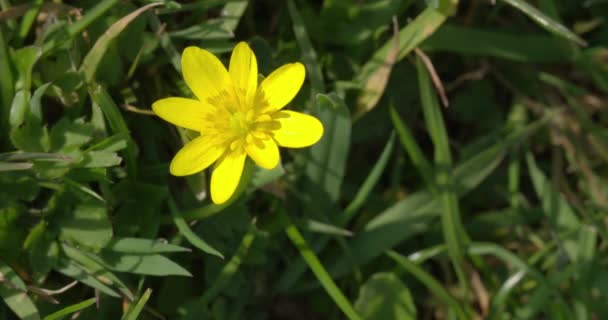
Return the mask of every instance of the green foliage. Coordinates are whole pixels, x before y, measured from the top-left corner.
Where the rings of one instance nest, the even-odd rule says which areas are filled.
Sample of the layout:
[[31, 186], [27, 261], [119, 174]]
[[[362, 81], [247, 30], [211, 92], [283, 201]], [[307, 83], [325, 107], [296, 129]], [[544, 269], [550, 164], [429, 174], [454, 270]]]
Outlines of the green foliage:
[[[606, 244], [608, 213], [608, 23], [608, 2], [600, 0], [578, 1], [337, 0], [71, 1], [30, 1], [0, 0], [0, 319], [424, 319], [608, 319], [608, 265]], [[325, 132], [321, 141], [307, 149], [282, 150], [281, 165], [266, 171], [248, 161], [235, 197], [220, 206], [210, 202], [207, 191], [210, 170], [185, 178], [168, 176], [170, 158], [194, 133], [168, 125], [149, 112], [152, 102], [168, 96], [192, 96], [181, 75], [180, 54], [186, 46], [199, 46], [218, 55], [225, 64], [236, 42], [247, 41], [255, 51], [262, 79], [285, 62], [302, 61], [307, 71], [306, 83], [289, 108], [312, 114], [322, 120]]]

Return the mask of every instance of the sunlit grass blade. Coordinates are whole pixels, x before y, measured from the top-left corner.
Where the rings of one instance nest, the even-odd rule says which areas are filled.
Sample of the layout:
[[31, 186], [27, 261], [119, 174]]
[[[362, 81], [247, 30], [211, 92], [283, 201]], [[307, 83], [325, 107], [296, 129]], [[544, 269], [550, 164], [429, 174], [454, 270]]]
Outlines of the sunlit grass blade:
[[441, 284], [438, 280], [415, 263], [411, 261], [407, 258], [394, 251], [390, 250], [386, 254], [400, 266], [413, 276], [417, 280], [423, 283], [433, 294], [436, 297], [440, 300], [456, 313], [457, 317], [462, 320], [469, 319], [466, 312], [462, 308], [460, 304]]
[[58, 320], [63, 319], [70, 315], [85, 309], [92, 305], [96, 302], [97, 298], [91, 298], [84, 301], [71, 305], [53, 313], [45, 317], [44, 316], [44, 320]]
[[244, 13], [248, 6], [249, 1], [245, 0], [246, 1], [240, 0], [242, 1], [231, 1], [225, 4], [222, 10], [223, 19], [222, 23], [222, 27], [227, 30], [234, 32], [240, 21]]
[[149, 287], [145, 291], [139, 299], [135, 304], [131, 303], [128, 310], [124, 315], [122, 319], [125, 320], [135, 320], [139, 319], [140, 314], [143, 310], [145, 306], [151, 295], [152, 291]]
[[581, 45], [585, 46], [586, 42], [576, 34], [570, 30], [541, 11], [534, 7], [524, 0], [502, 0], [525, 14], [546, 30]]
[[284, 225], [285, 231], [289, 239], [298, 250], [303, 258], [317, 278], [325, 290], [335, 303], [350, 320], [357, 320], [361, 319], [351, 304], [342, 292], [333, 281], [332, 278], [325, 269], [298, 229], [291, 221], [284, 209], [280, 208], [278, 213]]
[[[447, 15], [440, 11], [432, 8], [427, 8], [421, 13], [411, 22], [400, 30], [399, 35], [399, 53], [397, 57], [397, 61], [401, 60], [422, 43], [426, 39], [434, 33], [447, 19]], [[389, 39], [380, 49], [375, 52], [373, 56], [364, 66], [356, 79], [362, 84], [369, 79], [370, 76], [376, 72], [376, 70], [382, 67], [386, 57], [392, 49], [394, 43], [393, 39]]]

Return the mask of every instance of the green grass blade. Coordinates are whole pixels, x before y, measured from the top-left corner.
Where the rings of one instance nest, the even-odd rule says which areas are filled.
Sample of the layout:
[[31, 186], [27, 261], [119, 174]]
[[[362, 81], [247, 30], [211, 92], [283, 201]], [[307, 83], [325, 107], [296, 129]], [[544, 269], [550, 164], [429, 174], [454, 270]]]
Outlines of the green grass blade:
[[99, 64], [106, 53], [108, 48], [112, 42], [129, 24], [131, 22], [141, 14], [146, 11], [154, 7], [161, 5], [161, 3], [151, 3], [136, 10], [116, 22], [109, 28], [103, 34], [96, 42], [89, 52], [84, 58], [81, 65], [80, 70], [84, 75], [87, 82], [93, 81], [95, 73]]
[[563, 247], [571, 260], [577, 260], [579, 248], [577, 244], [577, 237], [576, 232], [580, 229], [581, 225], [579, 218], [563, 196], [555, 188], [550, 181], [538, 167], [534, 158], [530, 152], [526, 156], [529, 173], [535, 190], [542, 203], [543, 212], [563, 242]]
[[374, 166], [363, 183], [358, 190], [353, 199], [345, 209], [339, 221], [339, 226], [345, 226], [353, 217], [356, 213], [365, 203], [375, 185], [377, 184], [388, 163], [394, 147], [395, 134], [392, 133], [381, 154], [375, 163]]
[[439, 29], [421, 45], [422, 49], [429, 52], [438, 51], [446, 51], [461, 54], [465, 56], [489, 56], [521, 62], [546, 64], [573, 61], [578, 53], [575, 48], [562, 40], [548, 35], [524, 34], [519, 34], [496, 31], [491, 31], [449, 24], [445, 24]]
[[302, 59], [307, 68], [308, 74], [310, 78], [313, 98], [316, 94], [325, 92], [325, 86], [320, 66], [318, 64], [318, 58], [310, 40], [301, 16], [293, 0], [288, 0], [287, 5], [290, 16], [293, 22], [293, 28], [296, 39], [302, 51]]
[[143, 310], [145, 305], [149, 299], [151, 295], [152, 291], [149, 287], [143, 294], [136, 304], [130, 304], [129, 308], [125, 315], [124, 315], [122, 319], [125, 320], [136, 320], [138, 319], [140, 314]]
[[295, 225], [291, 221], [282, 207], [279, 211], [280, 217], [283, 221], [286, 234], [293, 244], [298, 250], [303, 258], [317, 278], [327, 293], [347, 317], [347, 318], [356, 320], [361, 319], [351, 304], [334, 282], [329, 274], [323, 266], [302, 235]]
[[208, 305], [226, 286], [236, 273], [245, 259], [250, 248], [256, 237], [256, 230], [254, 225], [252, 222], [249, 229], [245, 235], [244, 235], [236, 252], [221, 270], [219, 275], [213, 283], [205, 292], [198, 302], [203, 305]]
[[98, 19], [103, 17], [111, 8], [119, 2], [119, 0], [103, 0], [97, 4], [97, 5], [87, 12], [86, 12], [84, 16], [68, 27], [66, 37], [56, 38], [45, 43], [42, 48], [42, 55], [48, 54], [68, 41], [72, 38], [78, 36], [91, 24]]
[[441, 284], [438, 280], [415, 263], [411, 261], [406, 257], [394, 251], [390, 250], [386, 254], [400, 266], [413, 276], [417, 280], [421, 282], [437, 298], [452, 309], [457, 315], [459, 319], [469, 319], [469, 318], [458, 302]]
[[246, 1], [231, 1], [225, 4], [222, 10], [223, 21], [222, 22], [222, 28], [231, 32], [234, 32], [238, 25], [244, 13], [247, 8], [249, 1], [245, 0]]
[[586, 46], [586, 42], [576, 34], [570, 30], [541, 11], [534, 7], [524, 0], [501, 0], [524, 13], [539, 25], [548, 31], [569, 40], [574, 42], [580, 45]]
[[172, 42], [170, 37], [168, 33], [164, 31], [163, 25], [158, 17], [152, 13], [147, 13], [148, 19], [148, 23], [150, 27], [154, 33], [158, 37], [160, 45], [168, 56], [171, 64], [177, 72], [181, 74], [181, 56]]
[[180, 214], [173, 200], [170, 198], [168, 202], [169, 208], [170, 209], [174, 224], [175, 224], [181, 234], [193, 245], [205, 253], [217, 256], [224, 259], [224, 255], [210, 245], [204, 240], [191, 230], [186, 221]]
[[[351, 251], [356, 253], [354, 263], [360, 265], [366, 263], [405, 240], [428, 229], [428, 225], [439, 215], [441, 208], [439, 202], [435, 201], [430, 191], [419, 191], [394, 204], [378, 214], [366, 224], [362, 231], [358, 232], [350, 241]], [[492, 173], [501, 162], [506, 151], [515, 144], [520, 142], [546, 124], [546, 120], [541, 120], [533, 123], [504, 137], [502, 143], [491, 146], [454, 168], [453, 172], [454, 176], [452, 180], [456, 187], [457, 197], [462, 197], [474, 189]], [[344, 275], [351, 267], [351, 261], [341, 255], [335, 258], [329, 266], [330, 273], [335, 277]]]
[[[558, 289], [549, 281], [544, 277], [542, 273], [526, 263], [521, 258], [496, 244], [490, 243], [475, 242], [468, 245], [467, 250], [469, 255], [491, 255], [499, 259], [505, 263], [522, 271], [523, 271], [549, 290], [549, 293], [553, 293], [558, 299], [559, 305], [568, 306]], [[570, 309], [566, 307], [566, 311]]]
[[436, 189], [438, 199], [440, 199], [442, 206], [441, 217], [442, 229], [448, 252], [460, 281], [463, 291], [467, 286], [467, 281], [462, 268], [464, 261], [464, 251], [463, 247], [467, 237], [464, 232], [460, 216], [458, 200], [457, 196], [452, 185], [452, 158], [448, 140], [448, 136], [439, 104], [425, 66], [420, 58], [417, 58], [417, 66], [419, 85], [422, 107], [426, 125], [434, 145], [435, 163], [435, 180], [434, 185]]
[[[89, 87], [89, 94], [93, 102], [100, 107], [104, 115], [108, 122], [113, 133], [129, 135], [130, 131], [119, 109], [109, 94], [101, 85], [95, 84], [91, 84]], [[130, 137], [128, 140], [127, 147], [124, 152], [124, 157], [126, 161], [127, 171], [130, 177], [135, 178], [137, 174], [135, 143]]]
[[[354, 216], [363, 204], [370, 194], [371, 190], [377, 182], [389, 161], [392, 151], [394, 143], [394, 135], [392, 135], [384, 148], [379, 158], [366, 179], [359, 189], [354, 198], [341, 215], [338, 222], [338, 227], [344, 227]], [[287, 270], [278, 282], [275, 288], [278, 292], [284, 292], [294, 284], [297, 280], [306, 270], [306, 263], [302, 260], [298, 260], [290, 265]], [[330, 240], [327, 236], [322, 238], [318, 238], [311, 244], [315, 252], [319, 252], [326, 247]]]
[[69, 315], [77, 312], [89, 307], [94, 304], [98, 300], [95, 298], [91, 298], [84, 301], [71, 305], [53, 313], [45, 317], [44, 316], [44, 320], [59, 320], [63, 319]]
[[414, 166], [423, 179], [427, 187], [431, 189], [435, 189], [435, 185], [433, 175], [433, 169], [414, 137], [411, 131], [401, 119], [395, 108], [391, 107], [390, 110], [390, 114], [393, 125], [398, 134], [402, 145], [408, 154]]

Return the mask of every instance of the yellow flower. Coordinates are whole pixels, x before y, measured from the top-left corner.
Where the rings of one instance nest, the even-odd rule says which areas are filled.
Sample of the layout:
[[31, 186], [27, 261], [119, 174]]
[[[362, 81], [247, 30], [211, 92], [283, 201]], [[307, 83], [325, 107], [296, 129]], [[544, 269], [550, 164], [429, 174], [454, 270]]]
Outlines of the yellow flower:
[[205, 50], [195, 47], [189, 47], [184, 50], [181, 61], [183, 75], [186, 83], [197, 99], [170, 97], [156, 101], [152, 106], [154, 112], [163, 119], [175, 125], [197, 131], [201, 135], [184, 146], [174, 157], [170, 166], [170, 173], [176, 176], [190, 175], [202, 171], [215, 162], [210, 185], [212, 201], [217, 204], [227, 201], [233, 194], [240, 180], [247, 155], [262, 168], [271, 169], [278, 165], [280, 158], [278, 146], [294, 148], [307, 147], [317, 142], [323, 134], [323, 126], [319, 120], [309, 115], [297, 112], [282, 110], [295, 96], [302, 86], [305, 76], [305, 67], [300, 63], [293, 63], [284, 65], [273, 72], [258, 85], [257, 59], [247, 43], [240, 42], [233, 50], [228, 71], [217, 57]]

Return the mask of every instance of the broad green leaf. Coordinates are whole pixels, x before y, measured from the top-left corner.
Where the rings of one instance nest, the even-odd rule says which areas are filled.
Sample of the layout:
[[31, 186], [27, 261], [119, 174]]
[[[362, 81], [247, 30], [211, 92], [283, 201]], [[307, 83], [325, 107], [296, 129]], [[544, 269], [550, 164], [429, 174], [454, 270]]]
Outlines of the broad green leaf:
[[44, 277], [57, 263], [59, 255], [59, 247], [56, 241], [56, 234], [50, 230], [47, 225], [47, 221], [43, 220], [31, 229], [23, 245], [23, 248], [28, 251], [30, 263], [35, 276]]
[[75, 148], [78, 148], [91, 141], [93, 130], [93, 126], [80, 119], [76, 121], [72, 121], [67, 118], [63, 118], [51, 129], [50, 136], [51, 150], [57, 151], [68, 150]]
[[121, 164], [122, 158], [118, 156], [115, 152], [97, 151], [90, 151], [84, 155], [82, 162], [80, 163], [80, 167], [89, 168], [112, 167]]
[[13, 269], [2, 261], [0, 261], [0, 275], [2, 276], [3, 282], [0, 286], [0, 295], [6, 304], [20, 319], [33, 320], [39, 320], [40, 316], [36, 306], [27, 294], [26, 285]]
[[387, 272], [380, 272], [372, 275], [360, 288], [359, 295], [355, 304], [355, 309], [364, 319], [373, 320], [400, 320], [417, 319], [417, 313], [416, 308], [409, 290], [395, 274]]
[[106, 246], [104, 250], [123, 253], [144, 254], [166, 253], [173, 252], [189, 252], [191, 249], [167, 243], [160, 240], [156, 240], [139, 238], [113, 238]]
[[106, 138], [90, 147], [90, 150], [95, 150], [107, 152], [114, 152], [122, 150], [127, 147], [128, 140], [128, 136], [124, 133], [119, 133]]
[[29, 92], [31, 89], [33, 68], [36, 63], [40, 57], [42, 53], [38, 47], [32, 46], [28, 46], [19, 49], [15, 53], [13, 59], [15, 63], [17, 71], [18, 77], [17, 81], [15, 84], [15, 90], [18, 93], [22, 91]]
[[[124, 282], [108, 269], [104, 264], [100, 257], [92, 253], [83, 251], [79, 249], [66, 244], [61, 244], [61, 249], [69, 259], [60, 259], [60, 267], [69, 266], [82, 271], [82, 273], [77, 272], [77, 275], [84, 276], [85, 279], [93, 278], [92, 284], [98, 281], [105, 285], [114, 287], [125, 297], [129, 299], [133, 299], [133, 295], [131, 291]], [[72, 276], [85, 284], [91, 285], [91, 283], [83, 281], [79, 278]], [[115, 292], [112, 288], [111, 292]]]
[[107, 209], [104, 205], [92, 202], [78, 205], [72, 210], [63, 214], [59, 222], [60, 238], [81, 244], [85, 246], [98, 249], [103, 247], [112, 239], [112, 226], [108, 218]]
[[31, 94], [27, 91], [23, 90], [19, 90], [12, 99], [12, 103], [10, 108], [9, 123], [12, 128], [15, 128], [19, 126], [24, 122], [28, 112], [28, 108], [29, 102], [31, 98]]
[[114, 271], [131, 273], [144, 275], [165, 276], [175, 275], [182, 276], [192, 276], [189, 271], [164, 256], [157, 254], [143, 255], [145, 254], [136, 254], [108, 251], [103, 251], [99, 254], [100, 262], [109, 269]]
[[76, 280], [109, 296], [117, 298], [121, 296], [109, 285], [112, 285], [99, 276], [93, 276], [93, 272], [89, 269], [71, 260], [72, 259], [62, 258], [54, 269], [58, 272]]

